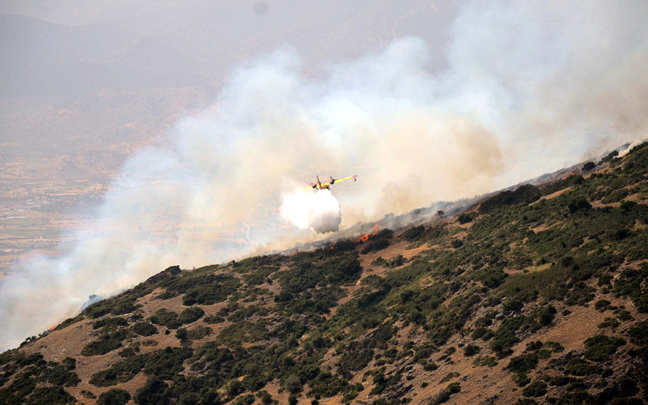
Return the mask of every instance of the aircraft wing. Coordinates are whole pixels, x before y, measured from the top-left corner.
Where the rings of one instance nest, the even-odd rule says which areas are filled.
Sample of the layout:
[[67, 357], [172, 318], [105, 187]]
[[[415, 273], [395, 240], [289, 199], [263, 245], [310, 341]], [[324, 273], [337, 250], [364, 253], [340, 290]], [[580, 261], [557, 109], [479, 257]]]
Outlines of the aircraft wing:
[[300, 190], [306, 190], [314, 188], [316, 185], [317, 187], [317, 183], [313, 183], [309, 184], [309, 185], [299, 189]]
[[[352, 179], [356, 180], [354, 179], [358, 176], [356, 175], [352, 175], [354, 176], [350, 176], [338, 179], [335, 179], [334, 183], [336, 184], [340, 182]], [[330, 181], [329, 181], [325, 184], [329, 184], [332, 182]], [[322, 184], [324, 184], [323, 182]]]

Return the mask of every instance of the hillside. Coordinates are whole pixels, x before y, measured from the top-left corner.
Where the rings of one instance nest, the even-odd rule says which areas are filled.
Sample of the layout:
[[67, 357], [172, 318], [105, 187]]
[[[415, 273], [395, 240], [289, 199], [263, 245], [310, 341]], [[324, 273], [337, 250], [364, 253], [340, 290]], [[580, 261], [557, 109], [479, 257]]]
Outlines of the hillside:
[[20, 403], [257, 404], [399, 404], [481, 403], [638, 404], [648, 401], [648, 231], [648, 142], [621, 158], [606, 157], [601, 164], [585, 163], [583, 172], [537, 186], [527, 185], [493, 195], [468, 211], [396, 232], [384, 228], [357, 240], [342, 240], [312, 251], [270, 255], [187, 271], [173, 266], [134, 288], [108, 300], [98, 302], [41, 337], [28, 339], [20, 348], [0, 354], [0, 403]]

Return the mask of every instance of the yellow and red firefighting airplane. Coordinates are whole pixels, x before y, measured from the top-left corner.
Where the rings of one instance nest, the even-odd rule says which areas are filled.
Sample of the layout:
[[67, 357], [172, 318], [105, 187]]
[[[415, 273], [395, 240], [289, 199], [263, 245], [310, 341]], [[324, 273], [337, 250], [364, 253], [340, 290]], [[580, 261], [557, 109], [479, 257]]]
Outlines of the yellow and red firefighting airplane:
[[330, 185], [336, 184], [340, 182], [352, 179], [357, 182], [357, 175], [354, 175], [339, 179], [335, 179], [332, 177], [329, 178], [331, 179], [322, 183], [317, 175], [317, 182], [313, 183], [306, 187], [302, 188], [302, 190], [306, 190], [311, 188], [317, 190], [317, 189], [321, 190], [328, 189], [330, 190]]

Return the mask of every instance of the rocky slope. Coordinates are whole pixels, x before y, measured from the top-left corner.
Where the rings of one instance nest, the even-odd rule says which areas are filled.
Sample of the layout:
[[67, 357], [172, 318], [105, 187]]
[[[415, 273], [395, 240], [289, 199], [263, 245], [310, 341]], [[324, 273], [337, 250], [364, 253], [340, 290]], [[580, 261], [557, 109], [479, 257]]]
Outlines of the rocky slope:
[[638, 404], [648, 400], [648, 247], [648, 144], [642, 144], [622, 158], [606, 157], [605, 162], [586, 164], [581, 173], [537, 186], [528, 185], [493, 195], [466, 212], [396, 232], [385, 228], [357, 240], [341, 240], [313, 251], [264, 256], [185, 272], [174, 266], [119, 296], [95, 304], [46, 335], [27, 340], [20, 348], [0, 354], [0, 403], [271, 404], [398, 404], [483, 403]]

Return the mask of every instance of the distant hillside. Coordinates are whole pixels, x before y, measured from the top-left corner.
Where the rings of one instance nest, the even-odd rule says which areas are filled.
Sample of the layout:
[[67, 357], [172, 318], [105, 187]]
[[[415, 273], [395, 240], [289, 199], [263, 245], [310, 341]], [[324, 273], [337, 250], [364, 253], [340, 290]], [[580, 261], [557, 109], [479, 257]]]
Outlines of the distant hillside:
[[180, 53], [158, 41], [140, 36], [110, 25], [63, 26], [28, 17], [12, 15], [0, 15], [0, 89], [0, 97], [15, 97], [48, 95], [73, 96], [102, 89], [135, 88], [167, 88], [206, 85], [206, 80], [195, 72], [189, 61]]
[[397, 232], [384, 228], [361, 238], [341, 240], [312, 251], [262, 256], [185, 272], [174, 266], [116, 297], [93, 304], [52, 331], [0, 356], [0, 404], [46, 403], [229, 404], [436, 404], [447, 403], [478, 404], [640, 404], [648, 401], [648, 143], [644, 143], [622, 158], [607, 155], [605, 164], [587, 163], [575, 173], [537, 186], [529, 185], [493, 195], [469, 210], [450, 215], [435, 225], [423, 224]]

